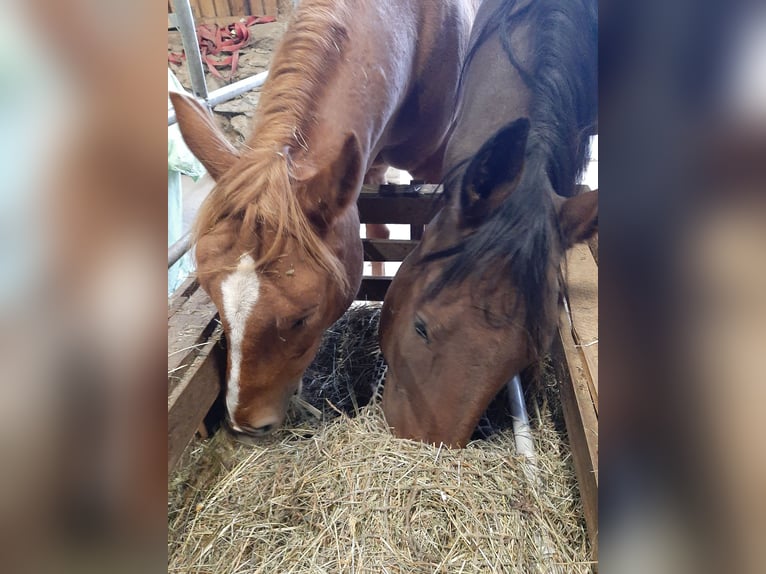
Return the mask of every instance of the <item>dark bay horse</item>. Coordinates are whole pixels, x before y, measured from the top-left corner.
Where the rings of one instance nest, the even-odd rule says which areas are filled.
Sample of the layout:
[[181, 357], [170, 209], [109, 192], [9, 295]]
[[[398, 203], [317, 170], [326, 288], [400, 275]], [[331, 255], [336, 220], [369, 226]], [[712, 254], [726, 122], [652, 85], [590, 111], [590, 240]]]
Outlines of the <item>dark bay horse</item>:
[[575, 196], [576, 179], [587, 163], [588, 136], [595, 131], [597, 116], [597, 12], [595, 0], [548, 0], [514, 1], [485, 0], [477, 15], [459, 91], [459, 108], [445, 158], [444, 194], [446, 203], [427, 228], [420, 244], [402, 265], [386, 295], [380, 323], [381, 347], [389, 366], [382, 402], [387, 421], [397, 436], [464, 447], [484, 410], [503, 385], [548, 349], [556, 326], [563, 285], [558, 269], [566, 248], [591, 236], [597, 228], [597, 191]]
[[234, 150], [215, 126], [208, 112], [194, 100], [176, 94], [172, 97], [183, 138], [217, 183], [203, 205], [195, 225], [196, 253], [199, 281], [219, 309], [228, 344], [226, 405], [230, 426], [237, 432], [261, 435], [282, 423], [290, 396], [297, 390], [303, 373], [314, 357], [324, 331], [344, 312], [357, 292], [362, 274], [362, 255], [356, 199], [364, 179], [378, 178], [388, 164], [410, 171], [415, 177], [435, 181], [439, 179], [462, 65], [476, 8], [474, 0], [443, 0], [435, 3], [412, 0], [304, 0], [297, 8], [274, 58], [255, 114], [253, 134], [241, 151]]

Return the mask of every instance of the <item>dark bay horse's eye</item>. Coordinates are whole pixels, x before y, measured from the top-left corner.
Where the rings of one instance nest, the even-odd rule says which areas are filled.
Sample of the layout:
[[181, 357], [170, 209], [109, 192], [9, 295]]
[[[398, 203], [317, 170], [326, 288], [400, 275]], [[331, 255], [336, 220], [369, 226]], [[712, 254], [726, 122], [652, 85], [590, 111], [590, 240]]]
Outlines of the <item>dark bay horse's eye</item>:
[[416, 317], [414, 324], [415, 330], [418, 335], [428, 343], [429, 341], [428, 334], [425, 322], [420, 317]]

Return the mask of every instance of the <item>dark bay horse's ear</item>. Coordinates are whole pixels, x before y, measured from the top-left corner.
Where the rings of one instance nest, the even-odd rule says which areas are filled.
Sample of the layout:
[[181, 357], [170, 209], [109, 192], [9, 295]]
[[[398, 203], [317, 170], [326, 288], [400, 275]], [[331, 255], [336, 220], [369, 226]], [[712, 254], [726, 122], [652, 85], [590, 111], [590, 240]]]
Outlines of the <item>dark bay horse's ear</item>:
[[469, 226], [478, 224], [513, 191], [523, 167], [526, 145], [530, 125], [528, 118], [520, 118], [500, 130], [485, 143], [470, 162], [463, 177], [461, 189], [461, 213], [464, 223]]
[[598, 190], [578, 194], [560, 203], [558, 214], [559, 225], [563, 242], [563, 248], [567, 249], [580, 242], [586, 241], [598, 231]]
[[347, 135], [339, 154], [328, 165], [317, 168], [310, 166], [295, 169], [296, 180], [301, 184], [298, 190], [298, 196], [304, 211], [311, 222], [320, 229], [328, 227], [356, 198], [363, 182], [363, 160], [361, 146], [356, 136], [352, 133]]
[[216, 181], [227, 171], [239, 157], [236, 150], [225, 138], [215, 124], [210, 112], [194, 98], [175, 92], [170, 92], [170, 97], [173, 104], [180, 129], [185, 142], [189, 148]]

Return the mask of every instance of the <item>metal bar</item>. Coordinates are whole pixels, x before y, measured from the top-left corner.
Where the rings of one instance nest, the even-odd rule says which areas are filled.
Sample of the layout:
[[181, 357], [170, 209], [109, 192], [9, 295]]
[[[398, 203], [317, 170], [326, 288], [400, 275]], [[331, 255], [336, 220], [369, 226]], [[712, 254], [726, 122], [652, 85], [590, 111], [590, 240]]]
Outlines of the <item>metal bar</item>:
[[204, 73], [199, 45], [197, 37], [195, 24], [189, 0], [173, 0], [174, 11], [177, 16], [177, 22], [181, 35], [192, 85], [192, 90], [195, 96], [204, 99], [208, 99], [208, 93]]
[[[207, 100], [204, 103], [211, 108], [216, 105], [230, 100], [246, 92], [256, 88], [262, 86], [268, 75], [268, 70], [238, 81], [223, 87], [210, 93]], [[175, 124], [177, 121], [175, 110], [168, 110], [168, 126]]]
[[520, 381], [518, 373], [507, 383], [514, 436], [518, 453], [526, 458], [530, 466], [534, 469], [533, 474], [536, 474], [536, 455], [527, 412]]
[[219, 104], [232, 99], [244, 93], [263, 85], [268, 75], [268, 70], [225, 86], [210, 93], [206, 101], [207, 105], [211, 108]]
[[190, 250], [191, 246], [191, 232], [188, 232], [168, 248], [168, 269], [174, 265], [178, 260]]

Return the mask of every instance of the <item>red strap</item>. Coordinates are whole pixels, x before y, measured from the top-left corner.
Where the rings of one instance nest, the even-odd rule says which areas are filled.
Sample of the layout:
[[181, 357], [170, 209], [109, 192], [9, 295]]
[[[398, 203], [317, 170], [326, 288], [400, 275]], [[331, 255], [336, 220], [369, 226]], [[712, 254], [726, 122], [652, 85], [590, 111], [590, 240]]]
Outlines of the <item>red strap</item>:
[[[231, 66], [230, 80], [236, 72], [239, 58], [239, 51], [250, 43], [251, 36], [248, 27], [252, 25], [275, 22], [276, 18], [269, 16], [250, 16], [221, 28], [217, 25], [199, 24], [196, 28], [202, 59], [206, 63], [211, 74], [220, 79], [224, 79], [217, 67]], [[181, 65], [182, 54], [169, 53], [168, 62]], [[226, 52], [232, 55], [215, 59], [211, 57]]]

